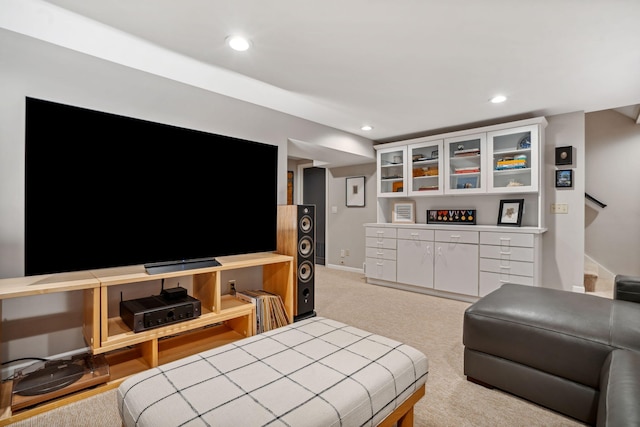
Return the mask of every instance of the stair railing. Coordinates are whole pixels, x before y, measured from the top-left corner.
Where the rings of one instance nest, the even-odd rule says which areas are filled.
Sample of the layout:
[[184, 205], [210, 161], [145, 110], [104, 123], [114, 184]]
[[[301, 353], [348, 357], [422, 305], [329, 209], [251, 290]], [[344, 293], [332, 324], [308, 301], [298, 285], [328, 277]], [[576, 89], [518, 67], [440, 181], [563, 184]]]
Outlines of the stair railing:
[[589, 194], [585, 192], [585, 197], [586, 199], [591, 201], [596, 204], [600, 207], [602, 208], [606, 208], [607, 206], [606, 204], [600, 201]]

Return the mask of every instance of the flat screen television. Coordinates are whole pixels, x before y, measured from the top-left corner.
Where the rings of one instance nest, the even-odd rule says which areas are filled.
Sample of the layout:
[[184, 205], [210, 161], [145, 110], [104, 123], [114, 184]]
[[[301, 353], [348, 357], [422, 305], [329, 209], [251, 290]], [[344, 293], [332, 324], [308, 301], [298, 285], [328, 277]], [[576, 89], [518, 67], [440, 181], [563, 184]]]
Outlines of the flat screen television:
[[220, 256], [277, 250], [277, 146], [106, 113], [33, 98], [26, 98], [25, 173], [25, 275], [32, 275], [157, 263], [172, 263], [183, 269], [193, 260], [208, 260]]

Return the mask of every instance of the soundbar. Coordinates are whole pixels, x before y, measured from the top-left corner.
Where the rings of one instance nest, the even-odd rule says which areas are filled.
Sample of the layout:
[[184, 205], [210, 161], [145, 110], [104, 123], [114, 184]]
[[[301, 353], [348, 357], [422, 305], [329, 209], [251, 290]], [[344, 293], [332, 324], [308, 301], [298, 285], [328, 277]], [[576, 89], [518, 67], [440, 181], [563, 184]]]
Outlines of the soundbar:
[[154, 274], [177, 271], [218, 266], [222, 265], [214, 258], [210, 256], [206, 258], [199, 258], [186, 260], [172, 261], [148, 263], [144, 264], [146, 272], [151, 275]]

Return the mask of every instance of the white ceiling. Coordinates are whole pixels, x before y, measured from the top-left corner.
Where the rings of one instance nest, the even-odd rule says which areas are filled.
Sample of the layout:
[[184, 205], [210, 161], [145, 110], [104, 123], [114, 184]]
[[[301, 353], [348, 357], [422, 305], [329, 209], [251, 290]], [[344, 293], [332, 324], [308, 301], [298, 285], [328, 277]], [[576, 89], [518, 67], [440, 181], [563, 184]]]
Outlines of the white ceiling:
[[[640, 0], [312, 0], [46, 0], [56, 5], [211, 66], [238, 74], [225, 88], [229, 95], [378, 141], [387, 141], [464, 125], [507, 119], [581, 111], [588, 112], [640, 104]], [[225, 38], [232, 33], [243, 33], [252, 39], [252, 49], [241, 54], [225, 47]], [[256, 83], [248, 78], [264, 82], [266, 97], [246, 93]], [[488, 99], [499, 92], [510, 98], [504, 104], [491, 104]], [[375, 128], [366, 133], [359, 129], [366, 122]]]

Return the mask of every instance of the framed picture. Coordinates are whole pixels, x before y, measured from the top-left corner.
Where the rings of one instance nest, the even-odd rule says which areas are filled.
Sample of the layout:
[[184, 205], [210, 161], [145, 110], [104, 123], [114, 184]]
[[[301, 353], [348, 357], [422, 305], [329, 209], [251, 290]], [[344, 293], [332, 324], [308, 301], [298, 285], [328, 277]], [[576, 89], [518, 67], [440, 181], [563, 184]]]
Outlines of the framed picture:
[[524, 199], [511, 199], [509, 200], [501, 200], [500, 205], [497, 225], [517, 226], [521, 226], [522, 217], [524, 209]]
[[555, 173], [556, 177], [555, 178], [555, 188], [569, 188], [573, 186], [572, 175], [573, 170], [556, 170]]
[[346, 207], [365, 207], [365, 176], [360, 176], [358, 177], [350, 177], [346, 178]]
[[427, 210], [427, 223], [429, 224], [444, 223], [465, 224], [476, 225], [476, 210], [474, 209], [468, 210], [448, 209], [446, 210]]
[[415, 223], [415, 201], [407, 201], [405, 202], [394, 202], [393, 206], [392, 217], [392, 223]]
[[573, 162], [572, 158], [573, 146], [565, 146], [563, 147], [556, 147], [555, 152], [555, 165], [571, 165]]
[[458, 189], [473, 188], [478, 188], [479, 177], [476, 175], [474, 176], [463, 176], [457, 177], [456, 184], [456, 188]]

